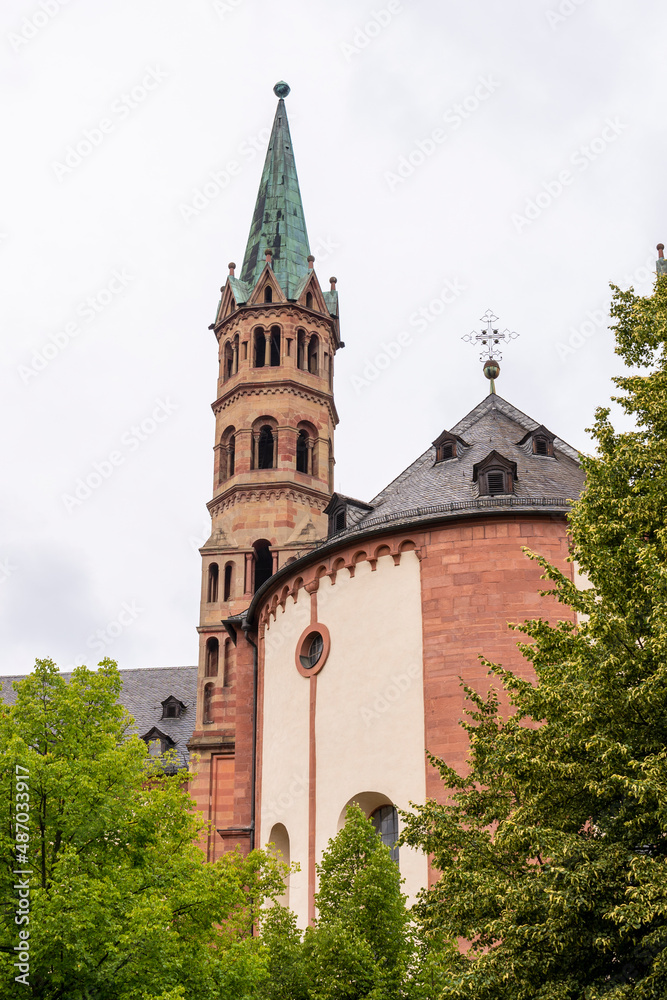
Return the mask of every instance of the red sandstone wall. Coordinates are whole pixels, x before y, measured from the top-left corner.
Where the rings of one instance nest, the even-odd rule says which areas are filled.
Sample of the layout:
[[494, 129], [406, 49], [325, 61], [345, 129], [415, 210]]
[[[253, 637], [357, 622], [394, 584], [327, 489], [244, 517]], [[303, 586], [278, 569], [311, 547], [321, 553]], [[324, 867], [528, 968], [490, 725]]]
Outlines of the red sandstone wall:
[[[521, 551], [525, 545], [570, 575], [572, 565], [566, 563], [568, 544], [565, 521], [547, 516], [529, 515], [447, 525], [424, 534], [421, 568], [422, 578], [424, 647], [425, 744], [429, 752], [442, 757], [462, 774], [466, 768], [467, 736], [458, 723], [464, 713], [464, 696], [459, 677], [477, 690], [486, 692], [492, 680], [478, 658], [480, 654], [528, 678], [533, 670], [515, 646], [521, 636], [507, 628], [507, 623], [537, 617], [556, 619], [570, 617], [566, 608], [538, 594], [545, 586], [539, 566]], [[427, 795], [441, 801], [446, 795], [436, 769], [427, 766]]]

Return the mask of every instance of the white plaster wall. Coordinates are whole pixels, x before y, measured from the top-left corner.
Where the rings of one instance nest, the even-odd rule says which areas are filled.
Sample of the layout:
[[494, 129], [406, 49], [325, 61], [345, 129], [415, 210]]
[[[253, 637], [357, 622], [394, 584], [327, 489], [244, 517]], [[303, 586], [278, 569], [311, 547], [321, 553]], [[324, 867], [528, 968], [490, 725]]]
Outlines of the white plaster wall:
[[[338, 573], [334, 587], [325, 577], [318, 593], [318, 619], [330, 628], [331, 654], [318, 676], [316, 723], [317, 759], [317, 861], [337, 830], [342, 809], [354, 796], [369, 792], [379, 793], [400, 808], [408, 808], [410, 801], [425, 802], [424, 722], [421, 588], [419, 562], [414, 552], [405, 552], [398, 567], [389, 555], [379, 558], [375, 573], [368, 562], [359, 562], [353, 579], [345, 569]], [[405, 880], [403, 890], [412, 899], [427, 882], [427, 860], [424, 854], [400, 847], [400, 871]]]
[[296, 605], [291, 597], [287, 599], [285, 612], [278, 608], [276, 621], [271, 620], [265, 636], [261, 805], [260, 810], [260, 844], [265, 846], [275, 823], [283, 823], [289, 836], [291, 861], [300, 862], [301, 870], [290, 878], [289, 889], [290, 907], [298, 914], [301, 927], [307, 924], [308, 900], [307, 866], [308, 852], [309, 713], [309, 681], [299, 674], [295, 665], [295, 649], [298, 638], [310, 621], [310, 597], [301, 589]]
[[[390, 556], [381, 556], [373, 573], [369, 562], [359, 562], [353, 579], [345, 569], [338, 572], [335, 586], [324, 576], [318, 592], [318, 619], [330, 629], [331, 643], [329, 658], [317, 677], [316, 735], [317, 783], [316, 859], [319, 863], [330, 838], [337, 834], [341, 814], [348, 802], [363, 793], [378, 793], [364, 798], [366, 802], [390, 801], [400, 808], [408, 808], [410, 801], [425, 802], [424, 710], [422, 668], [422, 618], [419, 562], [414, 552], [405, 552], [398, 567]], [[265, 638], [264, 701], [260, 840], [265, 844], [275, 823], [284, 823], [289, 835], [291, 860], [300, 862], [301, 872], [290, 879], [290, 907], [296, 912], [300, 927], [307, 924], [309, 712], [310, 680], [300, 675], [295, 666], [295, 644], [310, 620], [310, 597], [301, 590], [297, 604], [288, 598], [286, 608], [268, 628]], [[427, 858], [403, 846], [400, 850], [400, 869], [410, 901], [427, 882]]]

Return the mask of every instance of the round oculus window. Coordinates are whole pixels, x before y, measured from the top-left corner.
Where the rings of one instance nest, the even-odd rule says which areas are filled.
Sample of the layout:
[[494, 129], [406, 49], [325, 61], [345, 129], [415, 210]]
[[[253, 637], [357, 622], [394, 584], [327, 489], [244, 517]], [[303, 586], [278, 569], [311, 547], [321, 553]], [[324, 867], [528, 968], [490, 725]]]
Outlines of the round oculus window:
[[322, 656], [324, 648], [324, 641], [322, 635], [318, 632], [313, 632], [309, 637], [304, 649], [300, 656], [301, 665], [305, 669], [311, 669], [317, 665]]

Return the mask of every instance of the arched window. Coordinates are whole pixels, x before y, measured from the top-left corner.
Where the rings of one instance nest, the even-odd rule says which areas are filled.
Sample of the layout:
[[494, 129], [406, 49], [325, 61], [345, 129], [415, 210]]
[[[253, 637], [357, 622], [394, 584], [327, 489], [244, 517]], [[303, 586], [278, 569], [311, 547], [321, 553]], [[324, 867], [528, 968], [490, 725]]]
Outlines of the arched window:
[[318, 353], [319, 341], [317, 335], [311, 335], [308, 345], [308, 371], [313, 374], [318, 374]]
[[208, 677], [217, 676], [218, 672], [219, 650], [219, 642], [217, 638], [212, 637], [207, 640], [206, 647], [206, 664], [205, 675]]
[[255, 592], [273, 575], [273, 560], [269, 541], [262, 539], [254, 543], [255, 556], [254, 579], [254, 590]]
[[223, 359], [223, 380], [228, 380], [234, 373], [234, 364], [232, 344], [229, 341], [224, 344]]
[[263, 425], [260, 430], [257, 446], [257, 468], [262, 469], [270, 469], [274, 467], [274, 435], [270, 425]]
[[300, 328], [297, 332], [297, 368], [303, 370], [306, 368], [305, 350], [305, 331]]
[[307, 292], [306, 297], [306, 306], [309, 310], [313, 308], [313, 296], [311, 292]]
[[213, 722], [212, 709], [213, 684], [205, 684], [203, 703], [203, 723], [209, 723]]
[[219, 571], [218, 564], [214, 562], [209, 565], [208, 574], [208, 588], [207, 599], [208, 603], [215, 603], [218, 599], [218, 581]]
[[399, 860], [399, 853], [397, 844], [398, 838], [398, 818], [396, 809], [391, 805], [383, 805], [377, 809], [371, 814], [370, 818], [376, 831], [379, 835], [382, 841], [390, 849], [392, 861], [393, 859], [397, 864]]
[[267, 284], [264, 290], [264, 303], [270, 303], [273, 301], [272, 294], [272, 289], [271, 285]]
[[279, 327], [274, 326], [271, 328], [270, 341], [270, 363], [272, 367], [276, 367], [280, 365], [281, 355], [281, 332]]
[[296, 471], [308, 474], [308, 456], [309, 450], [308, 446], [309, 438], [306, 430], [300, 430], [297, 437], [296, 454]]
[[533, 437], [533, 453], [539, 455], [553, 457], [553, 448], [552, 441], [545, 436], [539, 435]]
[[222, 482], [234, 474], [235, 468], [235, 428], [231, 426], [226, 428], [222, 435], [220, 448], [219, 461], [219, 481]]
[[264, 367], [265, 363], [266, 345], [265, 334], [263, 328], [258, 328], [254, 333], [254, 356], [253, 363], [256, 368]]
[[224, 574], [224, 581], [223, 600], [227, 602], [230, 598], [232, 590], [233, 572], [233, 563], [226, 563]]
[[[283, 823], [278, 823], [273, 825], [269, 837], [269, 842], [267, 846], [268, 852], [272, 854], [278, 861], [288, 866], [290, 865], [291, 858], [290, 853], [290, 841], [288, 832]], [[289, 874], [285, 881], [285, 888], [283, 893], [278, 897], [276, 901], [285, 907], [289, 907]]]

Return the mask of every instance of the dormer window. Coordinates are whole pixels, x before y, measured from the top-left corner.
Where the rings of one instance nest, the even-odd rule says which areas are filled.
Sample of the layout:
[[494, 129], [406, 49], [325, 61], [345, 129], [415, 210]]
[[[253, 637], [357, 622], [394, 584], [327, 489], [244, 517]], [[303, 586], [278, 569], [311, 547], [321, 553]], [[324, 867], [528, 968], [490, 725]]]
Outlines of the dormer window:
[[454, 459], [460, 457], [459, 452], [460, 446], [466, 446], [464, 441], [447, 431], [443, 431], [439, 437], [432, 442], [436, 450], [435, 462], [437, 463]]
[[514, 493], [514, 484], [517, 479], [517, 465], [495, 451], [492, 451], [485, 459], [473, 466], [473, 481], [478, 483], [480, 497], [508, 495]]
[[530, 450], [531, 455], [554, 458], [554, 453], [553, 444], [555, 436], [545, 427], [542, 425], [528, 433], [518, 442], [519, 446], [524, 446]]
[[373, 510], [373, 506], [360, 501], [334, 493], [324, 511], [329, 517], [329, 536], [354, 526], [361, 517]]
[[170, 696], [162, 702], [162, 719], [168, 719], [180, 718], [185, 709], [184, 703], [172, 695]]
[[151, 756], [159, 756], [175, 746], [175, 742], [171, 738], [156, 727], [154, 727], [140, 738], [147, 744]]

